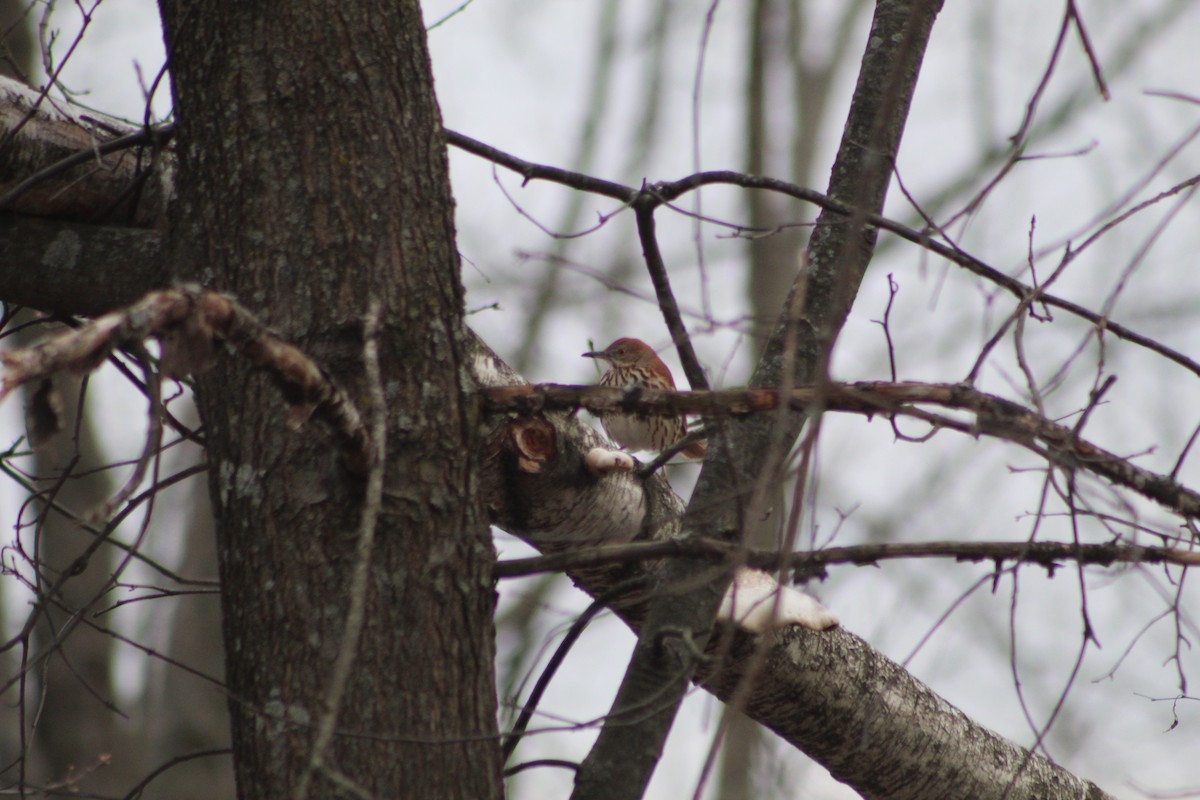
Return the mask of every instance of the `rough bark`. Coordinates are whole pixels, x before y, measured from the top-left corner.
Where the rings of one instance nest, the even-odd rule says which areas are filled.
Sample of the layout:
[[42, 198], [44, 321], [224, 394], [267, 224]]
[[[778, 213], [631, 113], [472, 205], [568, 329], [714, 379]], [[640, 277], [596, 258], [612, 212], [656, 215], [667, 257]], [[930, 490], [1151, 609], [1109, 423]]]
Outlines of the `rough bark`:
[[150, 287], [163, 287], [171, 281], [162, 261], [162, 237], [155, 232], [108, 226], [84, 225], [52, 221], [0, 211], [0, 266], [5, 272], [5, 302], [64, 313], [94, 316], [135, 301]]
[[[379, 344], [387, 422], [384, 502], [369, 563], [360, 641], [343, 641], [365, 492], [316, 433], [289, 431], [275, 388], [240, 365], [227, 363], [197, 383], [197, 396], [206, 431], [217, 532], [237, 789], [242, 798], [293, 798], [307, 781], [310, 796], [495, 797], [501, 792], [493, 675], [491, 545], [477, 490], [477, 433], [463, 363], [462, 303], [446, 162], [421, 18], [416, 3], [315, 1], [282, 4], [163, 1], [162, 5], [179, 127], [180, 179], [167, 258], [178, 276], [233, 292], [365, 399], [363, 319], [372, 298], [383, 307]], [[315, 733], [332, 709], [334, 660], [347, 644], [355, 653], [329, 750], [317, 754]]]
[[[60, 103], [7, 77], [0, 80], [0, 149], [6, 154], [0, 165], [0, 206], [6, 210], [67, 220], [151, 227], [161, 224], [165, 210], [164, 191], [170, 188], [170, 168], [158, 156], [166, 137], [147, 136], [148, 144], [105, 153], [105, 145], [123, 137], [140, 135], [125, 123], [91, 111], [85, 115], [70, 114]], [[63, 167], [64, 159], [72, 158], [71, 166]]]

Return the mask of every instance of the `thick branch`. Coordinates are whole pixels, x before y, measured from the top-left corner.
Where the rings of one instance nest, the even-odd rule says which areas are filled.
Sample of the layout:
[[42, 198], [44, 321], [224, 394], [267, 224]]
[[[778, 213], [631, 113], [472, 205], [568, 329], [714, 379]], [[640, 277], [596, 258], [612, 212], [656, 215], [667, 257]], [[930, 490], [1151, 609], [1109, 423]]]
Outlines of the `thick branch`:
[[162, 236], [155, 231], [109, 226], [98, 226], [46, 220], [34, 217], [0, 212], [0, 300], [8, 304], [26, 306], [61, 315], [96, 316], [133, 303], [149, 291], [167, 286], [171, 282], [162, 265]]
[[141, 131], [123, 122], [73, 107], [60, 108], [50, 97], [38, 102], [38, 93], [11, 78], [0, 76], [0, 209], [58, 219], [87, 222], [112, 222], [144, 228], [158, 224], [172, 188], [161, 167], [160, 152], [168, 137], [153, 129]]
[[[901, 414], [916, 417], [934, 426], [955, 430], [972, 436], [987, 435], [1016, 443], [1065, 468], [1084, 470], [1136, 492], [1187, 518], [1200, 517], [1200, 494], [1181, 484], [1172, 477], [1147, 470], [1080, 437], [1077, 430], [1056, 423], [1017, 403], [961, 384], [889, 383], [863, 382], [796, 388], [786, 393], [787, 408], [799, 413], [818, 405], [825, 410], [888, 415]], [[525, 384], [485, 390], [482, 395], [490, 408], [497, 411], [564, 411], [585, 408], [594, 413], [694, 414], [709, 417], [745, 417], [778, 409], [784, 393], [769, 389], [743, 389], [690, 392], [672, 392], [639, 388], [633, 391], [613, 387], [546, 384], [534, 386]], [[973, 412], [975, 420], [970, 423], [924, 411], [921, 404]]]

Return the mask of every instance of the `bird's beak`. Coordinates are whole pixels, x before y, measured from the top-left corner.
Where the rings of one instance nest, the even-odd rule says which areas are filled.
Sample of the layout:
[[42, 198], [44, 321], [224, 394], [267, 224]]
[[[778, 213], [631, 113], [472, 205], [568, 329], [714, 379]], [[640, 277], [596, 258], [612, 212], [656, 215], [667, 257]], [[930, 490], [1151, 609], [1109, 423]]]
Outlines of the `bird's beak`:
[[586, 352], [581, 354], [581, 357], [596, 358], [604, 358], [605, 354], [602, 352], [594, 352]]

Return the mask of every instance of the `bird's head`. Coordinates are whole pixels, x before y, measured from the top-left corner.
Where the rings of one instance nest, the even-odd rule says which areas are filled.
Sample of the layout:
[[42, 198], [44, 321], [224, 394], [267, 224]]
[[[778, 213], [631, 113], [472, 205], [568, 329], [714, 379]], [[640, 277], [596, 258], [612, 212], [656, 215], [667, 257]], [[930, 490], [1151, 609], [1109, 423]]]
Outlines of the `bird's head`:
[[657, 360], [657, 355], [651, 347], [641, 340], [634, 338], [619, 338], [602, 351], [584, 352], [582, 356], [606, 361], [616, 367], [632, 367], [643, 363], [648, 360]]

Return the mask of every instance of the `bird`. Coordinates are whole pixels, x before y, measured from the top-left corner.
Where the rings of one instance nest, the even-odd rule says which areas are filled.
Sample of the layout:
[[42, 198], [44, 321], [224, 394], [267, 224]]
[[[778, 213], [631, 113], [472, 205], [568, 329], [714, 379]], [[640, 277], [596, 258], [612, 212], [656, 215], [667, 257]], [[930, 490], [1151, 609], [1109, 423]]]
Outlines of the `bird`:
[[[675, 384], [671, 371], [650, 346], [639, 339], [622, 337], [616, 340], [602, 351], [584, 352], [582, 356], [607, 362], [609, 366], [599, 381], [601, 385], [624, 388], [639, 387], [661, 390], [675, 390]], [[667, 416], [636, 414], [610, 414], [601, 415], [601, 422], [608, 436], [623, 448], [633, 451], [663, 451], [676, 444], [687, 435], [687, 422], [684, 416]], [[680, 452], [686, 457], [694, 459], [702, 458], [707, 448], [702, 440], [688, 445]]]

